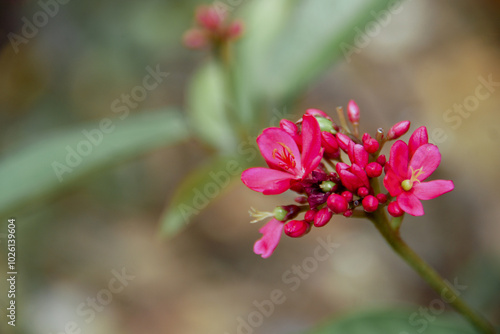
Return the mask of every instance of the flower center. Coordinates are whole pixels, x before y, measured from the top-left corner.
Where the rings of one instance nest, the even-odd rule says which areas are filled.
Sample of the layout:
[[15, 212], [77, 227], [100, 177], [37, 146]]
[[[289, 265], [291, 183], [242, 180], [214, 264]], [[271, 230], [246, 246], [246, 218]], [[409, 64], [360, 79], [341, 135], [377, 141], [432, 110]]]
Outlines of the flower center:
[[275, 148], [273, 151], [273, 158], [279, 160], [278, 165], [285, 170], [287, 170], [294, 169], [296, 165], [295, 158], [290, 148], [284, 144], [280, 142], [281, 148], [281, 152], [279, 148]]
[[403, 181], [402, 180], [401, 187], [406, 191], [412, 190], [414, 182], [419, 182], [420, 184], [420, 180], [418, 178], [423, 172], [422, 168], [420, 168], [414, 171], [412, 167], [410, 167], [412, 172], [411, 178]]

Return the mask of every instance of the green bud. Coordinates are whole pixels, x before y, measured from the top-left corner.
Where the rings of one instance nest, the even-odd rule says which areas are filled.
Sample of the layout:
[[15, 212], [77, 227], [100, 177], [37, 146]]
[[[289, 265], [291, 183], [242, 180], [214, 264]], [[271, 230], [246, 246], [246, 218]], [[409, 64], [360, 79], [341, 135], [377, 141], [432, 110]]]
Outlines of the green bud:
[[320, 188], [325, 192], [328, 192], [332, 190], [335, 185], [335, 183], [331, 181], [324, 181], [320, 184]]
[[407, 179], [407, 180], [402, 181], [401, 186], [405, 191], [407, 191], [411, 190], [413, 186], [413, 182], [411, 180]]
[[316, 117], [316, 118], [320, 127], [320, 130], [323, 131], [331, 132], [334, 131], [333, 125], [331, 121], [323, 117], [317, 116]]
[[280, 221], [284, 221], [286, 216], [288, 213], [288, 211], [283, 208], [284, 207], [278, 206], [274, 209], [273, 213], [275, 218], [276, 219]]

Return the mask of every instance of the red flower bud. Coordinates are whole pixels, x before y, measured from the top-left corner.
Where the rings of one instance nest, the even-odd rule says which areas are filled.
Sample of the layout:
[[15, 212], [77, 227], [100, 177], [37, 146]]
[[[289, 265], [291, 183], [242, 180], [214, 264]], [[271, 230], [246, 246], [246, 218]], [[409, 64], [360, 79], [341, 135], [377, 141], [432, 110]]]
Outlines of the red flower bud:
[[319, 210], [316, 215], [314, 219], [314, 226], [319, 227], [321, 227], [327, 224], [330, 220], [332, 216], [332, 212], [327, 208], [322, 208], [324, 209]]
[[317, 211], [315, 210], [308, 210], [305, 215], [304, 220], [309, 223], [313, 222], [317, 213]]
[[368, 195], [363, 199], [362, 204], [363, 207], [366, 212], [373, 212], [377, 210], [379, 203], [376, 197], [372, 195]]
[[384, 166], [386, 163], [386, 157], [385, 155], [381, 155], [377, 158], [376, 162], [382, 166]]
[[219, 12], [215, 7], [207, 6], [201, 6], [197, 8], [196, 17], [197, 22], [203, 27], [209, 30], [214, 31], [218, 30], [225, 18], [225, 12], [221, 11]]
[[309, 224], [302, 220], [294, 220], [290, 221], [284, 225], [284, 231], [286, 235], [295, 238], [300, 237], [306, 234], [310, 229], [310, 224]]
[[353, 210], [349, 209], [348, 210], [343, 213], [343, 214], [345, 217], [349, 217], [353, 215]]
[[307, 203], [307, 197], [303, 196], [299, 196], [297, 197], [293, 200], [299, 204], [303, 204]]
[[364, 142], [363, 145], [365, 149], [368, 153], [375, 153], [379, 148], [379, 143], [376, 139], [370, 138], [370, 139]]
[[369, 195], [369, 190], [365, 187], [360, 187], [359, 189], [358, 187], [357, 193], [359, 197], [364, 197], [368, 195]]
[[404, 213], [404, 211], [402, 210], [397, 202], [398, 201], [394, 201], [390, 203], [389, 202], [388, 208], [387, 208], [390, 215], [394, 217], [399, 217], [403, 215]]
[[372, 178], [380, 176], [382, 173], [383, 168], [382, 167], [379, 163], [375, 162], [370, 162], [365, 168], [366, 173], [368, 177]]
[[344, 151], [347, 152], [349, 147], [351, 143], [353, 143], [351, 139], [346, 135], [341, 133], [337, 133], [336, 136], [339, 147]]
[[201, 49], [207, 46], [208, 44], [208, 38], [206, 34], [203, 30], [195, 28], [192, 28], [185, 32], [183, 36], [183, 44], [187, 47], [193, 49]]
[[353, 193], [349, 191], [345, 191], [341, 193], [341, 197], [342, 195], [346, 200], [347, 202], [351, 202], [353, 199]]
[[229, 38], [234, 39], [235, 39], [241, 36], [243, 32], [243, 28], [244, 26], [242, 21], [237, 20], [233, 22], [232, 22], [227, 29], [227, 34]]
[[336, 139], [334, 135], [328, 132], [324, 131], [322, 133], [321, 131], [322, 143], [322, 147], [325, 148], [325, 152], [331, 154], [336, 153], [339, 149], [339, 147]]
[[376, 197], [380, 204], [384, 204], [387, 200], [388, 199], [386, 194], [380, 193], [376, 195]]
[[347, 113], [349, 121], [354, 124], [358, 124], [360, 119], [360, 115], [359, 108], [355, 101], [354, 100], [350, 100], [347, 107]]
[[410, 121], [402, 121], [397, 123], [391, 127], [387, 134], [387, 140], [393, 140], [398, 138], [405, 134], [409, 129], [410, 127]]
[[342, 196], [334, 193], [329, 196], [327, 202], [328, 207], [335, 213], [339, 214], [345, 212], [348, 208], [348, 203], [346, 199]]

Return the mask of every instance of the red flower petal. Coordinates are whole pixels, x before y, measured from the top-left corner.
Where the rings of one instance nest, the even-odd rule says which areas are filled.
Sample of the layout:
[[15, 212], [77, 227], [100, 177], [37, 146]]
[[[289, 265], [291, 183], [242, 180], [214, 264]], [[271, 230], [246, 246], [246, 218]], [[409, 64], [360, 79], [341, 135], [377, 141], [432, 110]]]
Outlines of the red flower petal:
[[[295, 175], [299, 175], [302, 170], [301, 157], [300, 152], [293, 138], [285, 131], [279, 128], [266, 128], [263, 132], [257, 139], [258, 146], [269, 167], [278, 170], [286, 170], [285, 165], [289, 168], [287, 171]], [[288, 160], [279, 158], [288, 156]], [[296, 166], [291, 165], [292, 159], [295, 165]]]
[[403, 190], [401, 186], [401, 182], [404, 180], [400, 178], [400, 177], [389, 168], [389, 170], [387, 171], [383, 181], [385, 187], [389, 192], [392, 196], [396, 196], [400, 194]]
[[410, 159], [414, 154], [417, 149], [421, 146], [428, 143], [428, 135], [427, 130], [425, 126], [422, 126], [415, 130], [411, 136], [408, 143], [409, 149], [409, 155]]
[[414, 191], [413, 192], [414, 195], [421, 200], [429, 200], [435, 198], [453, 190], [454, 186], [453, 182], [448, 180], [436, 180], [432, 181], [419, 183], [415, 183], [413, 186]]
[[319, 125], [317, 121], [314, 116], [304, 115], [302, 125], [302, 138], [303, 142], [302, 149], [302, 165], [304, 169], [304, 174], [302, 175], [307, 175], [318, 166], [321, 160], [321, 133]]
[[248, 187], [254, 191], [261, 192], [265, 195], [281, 194], [290, 188], [290, 180], [294, 178], [293, 174], [266, 168], [259, 167], [247, 169], [243, 172], [241, 178], [242, 182]]
[[421, 216], [425, 213], [424, 212], [422, 204], [418, 198], [411, 192], [402, 192], [397, 198], [397, 202], [401, 209], [408, 213], [409, 214], [415, 216]]
[[423, 181], [433, 173], [436, 169], [440, 163], [441, 159], [441, 155], [436, 145], [430, 144], [424, 144], [417, 149], [414, 154], [409, 164], [407, 176], [408, 179], [411, 178], [412, 174], [413, 173], [420, 169], [420, 171], [417, 177], [419, 181]]
[[399, 140], [392, 145], [388, 164], [389, 163], [390, 167], [399, 177], [403, 179], [407, 177], [408, 165], [408, 146], [403, 141]]
[[258, 231], [264, 235], [260, 239], [255, 242], [253, 250], [255, 254], [261, 254], [262, 258], [266, 258], [270, 257], [276, 248], [280, 240], [284, 225], [283, 223], [275, 219], [271, 220]]

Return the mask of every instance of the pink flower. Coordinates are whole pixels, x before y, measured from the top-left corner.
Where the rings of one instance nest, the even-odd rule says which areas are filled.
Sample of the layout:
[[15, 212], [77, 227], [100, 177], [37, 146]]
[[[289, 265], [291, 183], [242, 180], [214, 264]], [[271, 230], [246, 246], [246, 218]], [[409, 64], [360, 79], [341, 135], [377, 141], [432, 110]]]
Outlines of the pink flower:
[[255, 242], [253, 250], [255, 254], [261, 254], [262, 258], [266, 258], [270, 257], [276, 248], [280, 240], [282, 232], [284, 228], [284, 223], [276, 219], [272, 219], [258, 231], [264, 235], [260, 239]]
[[314, 170], [319, 164], [322, 158], [323, 150], [321, 147], [321, 133], [317, 120], [312, 116], [304, 115], [302, 125], [302, 155], [292, 136], [284, 130], [280, 128], [271, 128], [265, 129], [257, 139], [258, 146], [269, 167], [265, 168], [260, 167], [247, 169], [242, 174], [241, 180], [246, 186], [255, 191], [261, 192], [266, 195], [280, 194], [291, 188], [291, 180], [302, 180]]
[[411, 155], [407, 144], [399, 140], [392, 146], [384, 183], [385, 186], [392, 196], [397, 197], [397, 203], [402, 210], [414, 216], [422, 216], [424, 212], [421, 200], [427, 200], [435, 198], [454, 189], [454, 185], [452, 181], [444, 180], [436, 180], [427, 182], [423, 182], [434, 172], [440, 163], [441, 156], [437, 147], [432, 144], [422, 143], [427, 141], [425, 128], [419, 128], [412, 136], [410, 140], [410, 147], [414, 150]]

